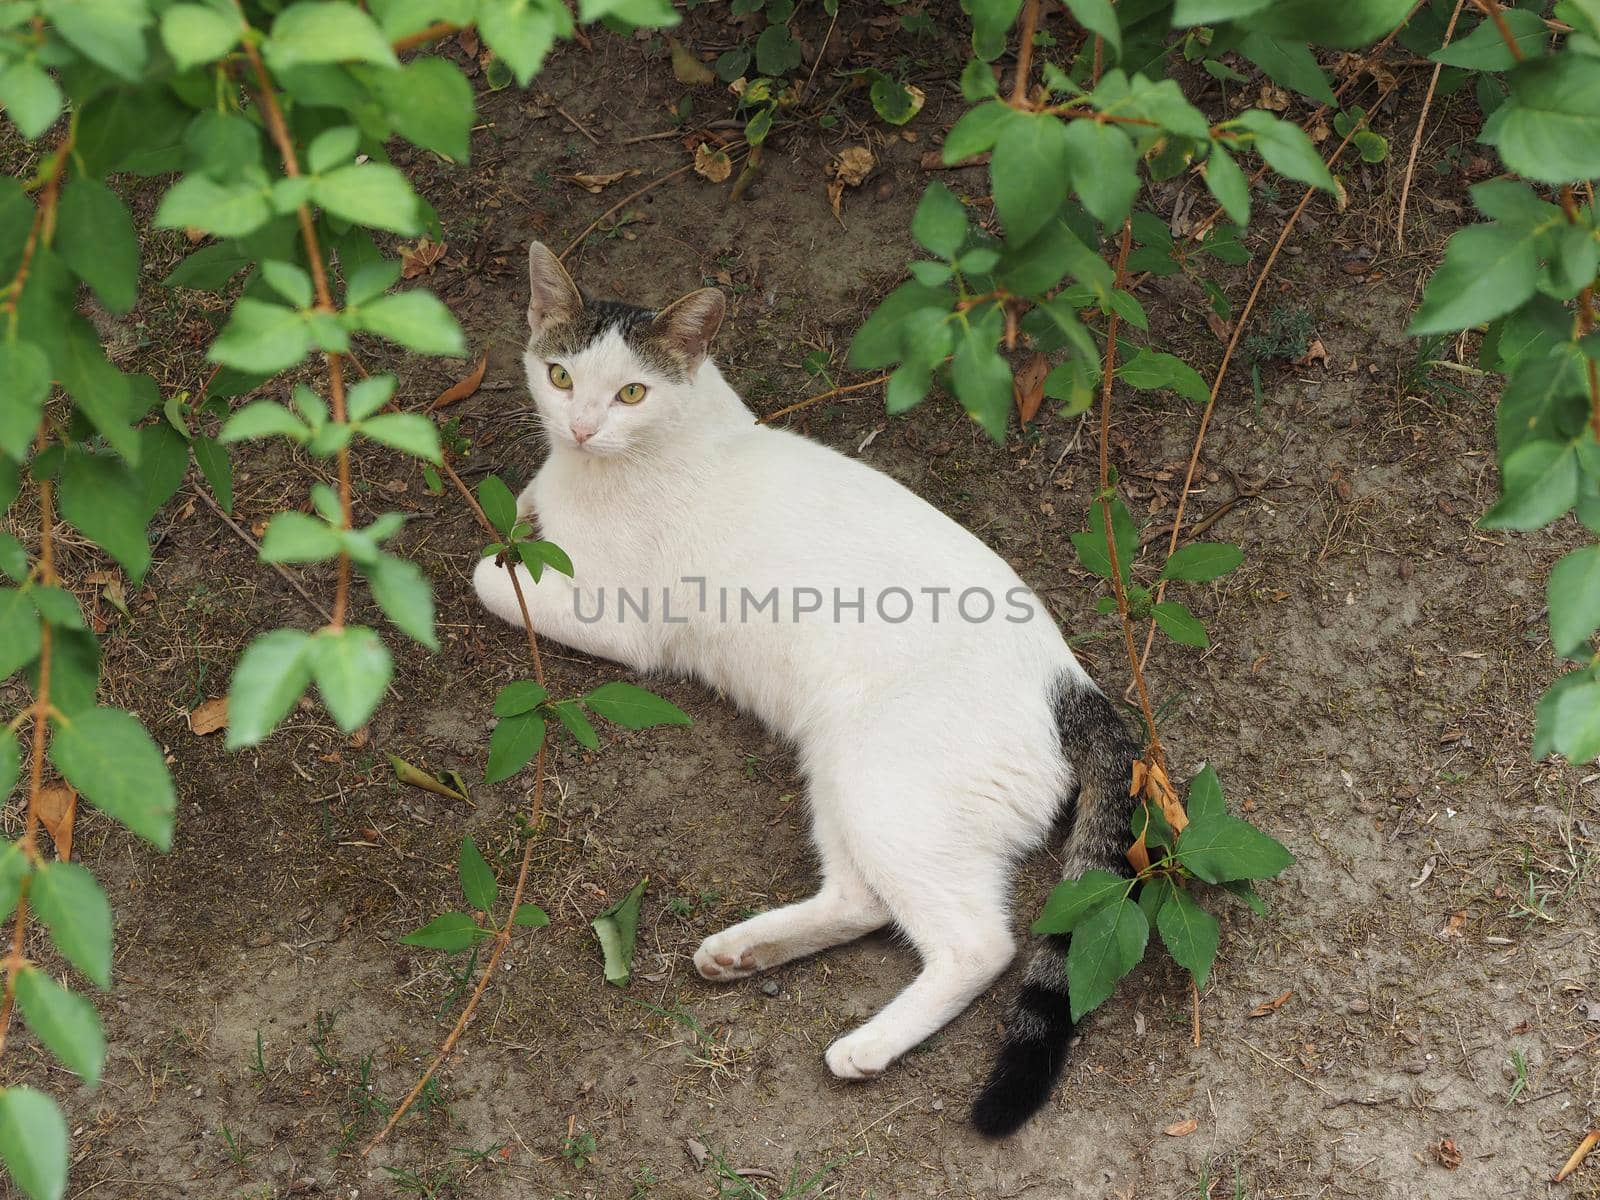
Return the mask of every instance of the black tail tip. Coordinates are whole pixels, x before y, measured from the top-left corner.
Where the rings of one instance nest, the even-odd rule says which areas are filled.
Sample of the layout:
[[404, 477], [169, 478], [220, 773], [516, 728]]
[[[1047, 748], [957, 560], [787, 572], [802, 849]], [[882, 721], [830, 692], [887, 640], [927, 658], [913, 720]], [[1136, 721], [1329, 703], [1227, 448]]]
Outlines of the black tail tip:
[[1061, 1072], [1073, 1027], [1068, 1014], [1066, 996], [1035, 986], [1025, 986], [1017, 1001], [1017, 1010], [987, 1081], [972, 1107], [970, 1119], [977, 1132], [989, 1138], [1004, 1138], [1020, 1130], [1047, 1101]]

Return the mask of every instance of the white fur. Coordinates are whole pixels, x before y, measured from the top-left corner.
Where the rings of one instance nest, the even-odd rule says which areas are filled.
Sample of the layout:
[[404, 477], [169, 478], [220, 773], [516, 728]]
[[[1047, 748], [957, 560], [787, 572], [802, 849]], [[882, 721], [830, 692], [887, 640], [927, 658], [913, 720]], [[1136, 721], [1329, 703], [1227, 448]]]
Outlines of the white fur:
[[[805, 776], [823, 882], [814, 898], [752, 918], [706, 939], [694, 959], [706, 979], [734, 979], [846, 941], [894, 921], [921, 954], [923, 973], [873, 1019], [829, 1046], [825, 1061], [837, 1077], [870, 1078], [952, 1019], [1009, 964], [1015, 950], [1008, 918], [1009, 877], [1016, 858], [1041, 843], [1072, 785], [1048, 698], [1059, 677], [1088, 681], [1047, 612], [1034, 597], [1031, 621], [970, 623], [952, 612], [955, 594], [944, 596], [938, 623], [921, 588], [985, 588], [999, 601], [1023, 584], [1012, 569], [977, 538], [892, 479], [861, 462], [787, 431], [761, 426], [708, 359], [683, 383], [654, 374], [614, 330], [563, 365], [575, 383], [570, 393], [551, 384], [545, 359], [527, 355], [527, 377], [551, 446], [548, 459], [520, 498], [520, 506], [573, 561], [586, 615], [594, 614], [596, 588], [607, 592], [606, 619], [588, 624], [575, 617], [572, 581], [547, 570], [537, 586], [523, 573], [522, 588], [538, 633], [642, 672], [667, 671], [695, 677], [718, 689], [796, 745]], [[769, 588], [866, 589], [866, 621], [825, 609], [802, 620], [719, 620], [716, 588], [743, 586], [760, 596]], [[522, 622], [506, 571], [487, 558], [476, 568], [475, 587], [488, 608], [511, 623]], [[918, 598], [913, 617], [900, 625], [877, 620], [871, 598], [896, 586]], [[610, 600], [617, 588], [652, 592], [651, 620], [618, 622]], [[633, 381], [650, 391], [633, 407], [611, 398]], [[674, 624], [660, 620], [661, 588], [672, 590]], [[709, 613], [698, 612], [700, 587], [681, 577], [706, 577]], [[572, 426], [592, 433], [580, 447]]]

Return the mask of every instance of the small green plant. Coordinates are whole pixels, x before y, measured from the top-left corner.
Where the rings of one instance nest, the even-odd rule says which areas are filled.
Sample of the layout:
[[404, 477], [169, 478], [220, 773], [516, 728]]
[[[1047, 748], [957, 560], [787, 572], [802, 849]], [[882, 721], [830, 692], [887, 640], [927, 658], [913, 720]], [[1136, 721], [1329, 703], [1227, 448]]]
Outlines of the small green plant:
[[244, 1166], [252, 1151], [245, 1142], [242, 1135], [237, 1136], [224, 1124], [219, 1126], [219, 1132], [230, 1158], [236, 1166]]
[[1316, 330], [1317, 322], [1310, 309], [1302, 306], [1277, 306], [1266, 315], [1263, 327], [1243, 340], [1240, 348], [1249, 360], [1256, 363], [1279, 362], [1291, 362], [1303, 358], [1309, 351], [1311, 338]]
[[1512, 1074], [1512, 1083], [1505, 1104], [1509, 1108], [1526, 1092], [1529, 1085], [1529, 1069], [1525, 1054], [1521, 1049], [1513, 1049], [1510, 1053], [1508, 1061]]
[[561, 1157], [576, 1169], [582, 1170], [596, 1154], [597, 1142], [594, 1133], [587, 1132], [570, 1134], [564, 1141], [560, 1150]]
[[782, 1191], [773, 1191], [758, 1184], [753, 1178], [742, 1175], [729, 1163], [725, 1153], [713, 1153], [711, 1161], [718, 1190], [718, 1200], [802, 1200], [819, 1192], [830, 1174], [855, 1155], [827, 1162], [814, 1171], [807, 1174], [798, 1162], [792, 1165], [787, 1178], [775, 1186], [781, 1186]]

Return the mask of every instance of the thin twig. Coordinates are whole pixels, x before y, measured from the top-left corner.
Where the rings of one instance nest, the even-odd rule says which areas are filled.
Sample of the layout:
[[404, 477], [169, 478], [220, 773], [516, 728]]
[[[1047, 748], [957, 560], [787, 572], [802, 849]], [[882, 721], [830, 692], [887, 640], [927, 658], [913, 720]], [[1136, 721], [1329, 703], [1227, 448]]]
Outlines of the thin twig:
[[1027, 96], [1033, 50], [1033, 44], [1039, 16], [1040, 0], [1028, 0], [1023, 12], [1016, 66], [1016, 71], [1010, 103], [1014, 107], [1027, 108]]
[[[253, 549], [259, 558], [261, 550], [260, 544], [253, 536], [231, 517], [205, 489], [196, 486], [194, 493], [216, 513], [238, 537]], [[279, 563], [269, 562], [273, 570], [300, 595], [302, 599], [328, 623], [332, 623], [332, 617], [328, 610], [306, 590], [304, 586]]]
[[[1309, 186], [1287, 220], [1257, 276], [1228, 342], [1211, 387], [1207, 403], [1203, 411], [1189, 460], [1183, 485], [1178, 494], [1177, 505], [1167, 549], [1168, 559], [1174, 553], [1183, 530], [1183, 516], [1208, 428], [1223, 382], [1244, 328], [1276, 261], [1296, 223], [1305, 210], [1317, 189]], [[1370, 113], [1355, 123], [1325, 161], [1331, 168], [1359, 130], [1365, 127]], [[1153, 643], [1156, 625], [1152, 619], [1140, 660], [1142, 665], [1147, 662]], [[1399, 83], [1395, 82], [1383, 92], [1373, 106], [1374, 111]], [[1157, 587], [1155, 602], [1159, 603], [1164, 596], [1167, 581], [1163, 580]]]
[[[1403, 238], [1409, 193], [1424, 133], [1427, 118], [1443, 66], [1443, 62], [1435, 62], [1417, 123], [1409, 154], [1400, 196], [1396, 224], [1396, 250], [1403, 250]], [[1442, 47], [1449, 45], [1466, 0], [1457, 0], [1443, 37]]]
[[1562, 1183], [1577, 1170], [1584, 1160], [1600, 1143], [1600, 1127], [1589, 1131], [1563, 1166], [1553, 1178], [1552, 1183]]
[[786, 406], [759, 418], [757, 424], [767, 424], [789, 414], [812, 406], [837, 396], [858, 392], [887, 382], [891, 374], [886, 372], [866, 381], [841, 387], [837, 387]]
[[606, 219], [623, 208], [628, 204], [659, 186], [692, 170], [694, 165], [690, 163], [657, 178], [628, 195], [601, 214], [584, 229], [558, 256], [564, 261]]
[[392, 49], [397, 54], [413, 49], [460, 31], [463, 27], [449, 22], [441, 21], [430, 25], [419, 31], [399, 38], [392, 43]]
[[1525, 56], [1510, 29], [1500, 5], [1496, 0], [1473, 0], [1475, 6], [1483, 12], [1494, 25], [1501, 38], [1516, 61], [1522, 61]]
[[575, 129], [592, 143], [597, 146], [601, 145], [600, 139], [578, 120], [566, 111], [563, 107], [557, 106], [556, 111]]

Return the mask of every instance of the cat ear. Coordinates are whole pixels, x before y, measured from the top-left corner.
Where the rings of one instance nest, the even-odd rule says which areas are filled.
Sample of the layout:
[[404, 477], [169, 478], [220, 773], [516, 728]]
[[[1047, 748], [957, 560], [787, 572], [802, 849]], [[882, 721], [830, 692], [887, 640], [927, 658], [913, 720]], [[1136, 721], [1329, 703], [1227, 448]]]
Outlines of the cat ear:
[[704, 359], [723, 319], [725, 311], [725, 298], [719, 289], [703, 288], [690, 293], [659, 312], [652, 320], [651, 336], [666, 347], [668, 351], [691, 371]]
[[530, 330], [535, 337], [552, 327], [571, 321], [583, 307], [581, 294], [555, 254], [540, 241], [533, 241], [529, 248], [530, 299], [527, 313]]

